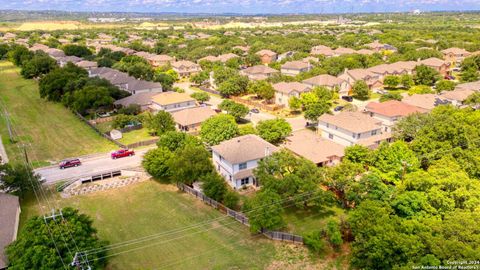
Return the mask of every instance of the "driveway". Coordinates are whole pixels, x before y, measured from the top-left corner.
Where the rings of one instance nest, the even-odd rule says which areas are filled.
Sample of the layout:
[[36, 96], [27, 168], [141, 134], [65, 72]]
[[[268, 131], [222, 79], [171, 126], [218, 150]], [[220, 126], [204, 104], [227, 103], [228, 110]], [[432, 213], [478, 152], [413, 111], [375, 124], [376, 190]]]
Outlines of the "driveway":
[[80, 158], [82, 165], [78, 167], [76, 167], [61, 169], [57, 166], [52, 166], [35, 169], [35, 172], [46, 179], [46, 184], [53, 184], [60, 181], [91, 176], [99, 173], [112, 171], [131, 168], [140, 166], [144, 155], [150, 148], [136, 150], [135, 156], [116, 159], [115, 160], [111, 159], [110, 154], [107, 153], [93, 157]]

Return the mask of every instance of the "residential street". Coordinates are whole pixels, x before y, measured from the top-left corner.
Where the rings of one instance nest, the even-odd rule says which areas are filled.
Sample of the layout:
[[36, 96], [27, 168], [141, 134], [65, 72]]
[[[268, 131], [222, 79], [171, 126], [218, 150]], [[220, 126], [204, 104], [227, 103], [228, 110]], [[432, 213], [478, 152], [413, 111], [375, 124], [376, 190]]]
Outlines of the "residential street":
[[83, 159], [81, 157], [82, 166], [62, 169], [57, 166], [52, 166], [36, 169], [35, 172], [46, 178], [46, 184], [52, 184], [64, 180], [86, 177], [99, 173], [136, 167], [141, 165], [142, 157], [149, 149], [135, 150], [135, 156], [116, 159], [115, 160], [111, 159], [110, 154], [105, 152], [104, 156], [97, 156]]

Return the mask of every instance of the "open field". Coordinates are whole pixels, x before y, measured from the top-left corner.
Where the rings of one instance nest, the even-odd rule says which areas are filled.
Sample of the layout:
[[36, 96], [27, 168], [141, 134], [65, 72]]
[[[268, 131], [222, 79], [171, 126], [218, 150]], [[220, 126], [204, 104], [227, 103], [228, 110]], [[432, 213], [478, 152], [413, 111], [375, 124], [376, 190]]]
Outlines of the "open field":
[[[107, 269], [217, 269], [280, 269], [273, 266], [280, 264], [286, 266], [291, 265], [293, 268], [281, 268], [285, 269], [320, 269], [318, 268], [298, 268], [290, 264], [295, 263], [310, 264], [309, 254], [304, 247], [289, 248], [289, 246], [268, 240], [261, 237], [252, 238], [247, 228], [209, 207], [187, 194], [179, 193], [173, 185], [165, 185], [152, 181], [148, 181], [123, 188], [81, 196], [63, 199], [51, 194], [51, 199], [55, 200], [57, 207], [72, 206], [91, 216], [94, 220], [94, 225], [98, 230], [99, 237], [108, 241], [112, 244], [158, 233], [163, 233], [220, 217], [225, 217], [208, 223], [193, 230], [187, 230], [182, 233], [164, 236], [139, 244], [118, 249], [113, 251], [119, 252], [134, 248], [140, 249], [112, 257]], [[34, 199], [29, 199], [23, 202], [21, 220], [23, 225], [27, 218], [39, 213]]]
[[[37, 81], [23, 79], [19, 74], [19, 69], [15, 67], [9, 62], [0, 61], [0, 98], [6, 106], [9, 112], [12, 123], [22, 141], [32, 142], [32, 149], [29, 154], [39, 162], [33, 165], [44, 165], [50, 162], [55, 162], [64, 158], [99, 152], [107, 152], [116, 148], [112, 143], [98, 135], [89, 127], [78, 119], [68, 110], [60, 104], [45, 101], [39, 97]], [[0, 122], [0, 133], [8, 155], [11, 161], [19, 160], [23, 155], [16, 145], [10, 143], [5, 119], [1, 117]]]

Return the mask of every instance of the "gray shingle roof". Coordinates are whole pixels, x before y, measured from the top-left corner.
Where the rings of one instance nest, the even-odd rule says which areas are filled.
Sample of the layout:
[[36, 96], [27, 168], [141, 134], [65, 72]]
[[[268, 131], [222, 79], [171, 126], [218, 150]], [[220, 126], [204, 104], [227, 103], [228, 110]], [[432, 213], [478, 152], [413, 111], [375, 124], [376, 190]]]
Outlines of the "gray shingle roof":
[[226, 160], [232, 164], [236, 164], [259, 159], [269, 155], [279, 150], [277, 147], [264, 140], [256, 135], [246, 135], [238, 137], [223, 142], [218, 145], [212, 147], [212, 150], [221, 156]]

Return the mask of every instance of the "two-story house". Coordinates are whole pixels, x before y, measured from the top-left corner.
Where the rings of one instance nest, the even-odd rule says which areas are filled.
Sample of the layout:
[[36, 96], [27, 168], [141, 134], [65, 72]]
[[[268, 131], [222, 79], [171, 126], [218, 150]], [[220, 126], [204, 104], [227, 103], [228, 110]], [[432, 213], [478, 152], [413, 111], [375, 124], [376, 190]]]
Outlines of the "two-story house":
[[260, 58], [262, 64], [269, 64], [275, 62], [277, 59], [277, 53], [274, 52], [270, 50], [261, 50], [256, 53]]
[[281, 73], [284, 75], [291, 76], [295, 76], [301, 73], [301, 72], [305, 72], [309, 71], [312, 67], [312, 65], [307, 60], [306, 62], [302, 61], [289, 61], [291, 62], [287, 62], [281, 66]]
[[441, 74], [439, 75], [445, 76], [449, 74], [450, 63], [444, 60], [437, 58], [433, 57], [431, 58], [430, 58], [419, 61], [419, 64], [422, 65], [422, 64], [432, 68], [436, 70]]
[[468, 51], [462, 48], [449, 48], [442, 51], [442, 52], [444, 56], [444, 60], [448, 62], [452, 65], [457, 65], [461, 64], [463, 60], [467, 57], [471, 55], [472, 54]]
[[150, 109], [157, 112], [161, 110], [169, 112], [177, 111], [188, 108], [194, 107], [197, 105], [195, 100], [188, 95], [184, 93], [170, 92], [164, 92], [156, 95], [152, 97], [152, 103]]
[[287, 109], [289, 106], [289, 101], [292, 97], [296, 97], [299, 98], [302, 93], [305, 93], [311, 91], [311, 87], [307, 85], [297, 82], [281, 82], [273, 85], [273, 87], [275, 91], [275, 102], [276, 104], [285, 106]]
[[241, 69], [240, 74], [246, 76], [251, 80], [263, 80], [267, 79], [275, 74], [279, 73], [279, 71], [270, 67], [262, 65], [257, 65], [242, 70]]
[[179, 61], [171, 63], [172, 67], [172, 69], [178, 73], [180, 77], [187, 77], [193, 74], [195, 74], [201, 71], [201, 69], [200, 65], [190, 61], [182, 60], [183, 61]]
[[390, 140], [391, 134], [382, 130], [382, 122], [361, 112], [351, 112], [345, 111], [335, 115], [325, 114], [318, 118], [318, 126], [321, 136], [344, 146], [349, 146], [359, 144], [372, 148], [376, 147], [383, 141]]
[[312, 88], [317, 86], [320, 87], [325, 87], [331, 90], [336, 90], [338, 91], [340, 96], [348, 95], [349, 86], [347, 82], [344, 80], [334, 76], [327, 74], [322, 74], [302, 81], [302, 83], [307, 85], [311, 87]]
[[258, 165], [259, 161], [264, 158], [279, 150], [277, 147], [264, 140], [258, 136], [250, 134], [238, 137], [222, 142], [218, 145], [212, 147], [212, 157], [214, 165], [219, 174], [223, 176], [228, 184], [234, 189], [238, 189], [247, 186], [259, 186], [258, 182], [255, 178], [253, 171]]
[[380, 103], [376, 102], [371, 102], [367, 104], [365, 108], [365, 112], [372, 117], [381, 121], [383, 125], [383, 130], [386, 132], [391, 132], [392, 127], [401, 119], [411, 114], [418, 113], [423, 113], [427, 112], [427, 110], [395, 100], [391, 100], [384, 102]]

